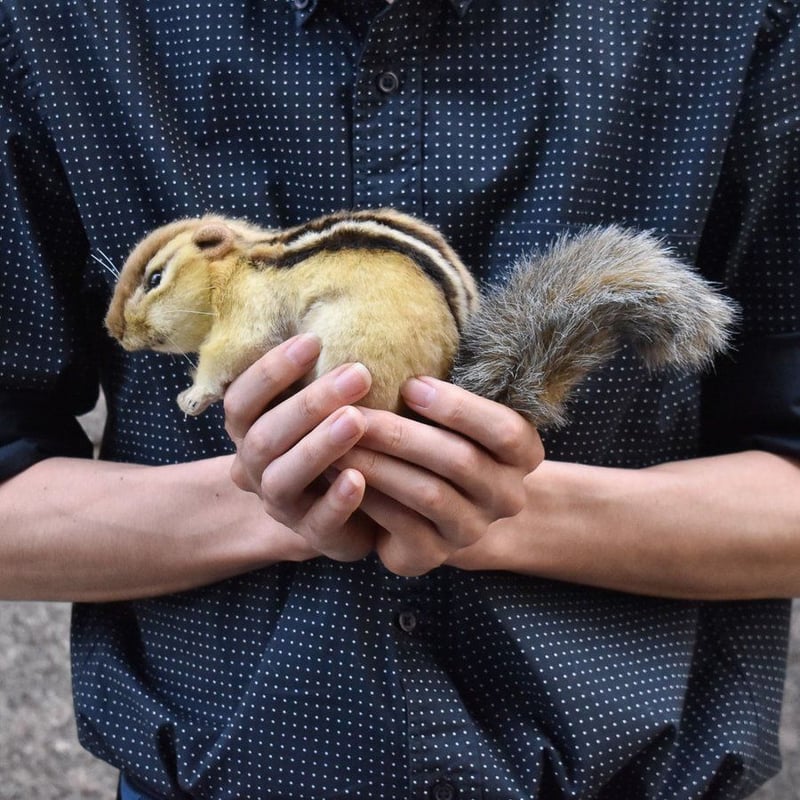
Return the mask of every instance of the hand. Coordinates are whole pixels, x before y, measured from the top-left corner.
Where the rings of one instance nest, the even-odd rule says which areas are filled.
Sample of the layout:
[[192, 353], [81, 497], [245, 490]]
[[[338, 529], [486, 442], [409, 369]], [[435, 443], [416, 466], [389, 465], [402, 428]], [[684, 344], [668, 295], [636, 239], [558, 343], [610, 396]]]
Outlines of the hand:
[[331, 465], [351, 449], [365, 432], [366, 420], [360, 411], [349, 405], [365, 396], [370, 386], [370, 375], [362, 365], [344, 365], [319, 378], [291, 396], [269, 407], [310, 371], [320, 352], [319, 339], [303, 334], [272, 349], [235, 380], [227, 390], [224, 400], [227, 430], [238, 450], [230, 474], [238, 488], [258, 494], [268, 515], [303, 537], [314, 550], [337, 560], [355, 560], [368, 554], [374, 547], [374, 526], [365, 516], [356, 514], [365, 492], [364, 478], [355, 470], [343, 468], [330, 485], [322, 477]]
[[514, 411], [445, 382], [429, 378], [411, 379], [402, 389], [408, 408], [442, 427], [373, 409], [360, 409], [367, 426], [357, 445], [337, 460], [337, 469], [358, 471], [368, 485], [360, 508], [380, 526], [376, 539], [377, 553], [388, 569], [402, 575], [422, 574], [446, 562], [455, 553], [478, 542], [495, 520], [519, 514], [525, 502], [523, 478], [538, 466], [545, 456], [538, 432]]

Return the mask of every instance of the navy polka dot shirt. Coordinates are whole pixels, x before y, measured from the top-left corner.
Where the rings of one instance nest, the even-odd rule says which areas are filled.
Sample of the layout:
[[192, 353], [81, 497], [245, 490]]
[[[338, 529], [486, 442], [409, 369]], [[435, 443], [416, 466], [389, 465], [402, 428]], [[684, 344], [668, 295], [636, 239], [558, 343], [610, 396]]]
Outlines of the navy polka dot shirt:
[[[630, 468], [751, 446], [799, 456], [800, 250], [800, 24], [796, 2], [785, 0], [595, 0], [397, 0], [393, 3], [319, 0], [6, 0], [0, 3], [0, 87], [2, 272], [0, 278], [0, 476], [8, 476], [49, 455], [91, 455], [74, 416], [91, 408], [101, 384], [111, 407], [102, 458], [159, 465], [231, 452], [218, 410], [187, 420], [174, 403], [187, 378], [183, 361], [152, 353], [124, 354], [101, 329], [113, 279], [89, 256], [102, 254], [118, 265], [141, 234], [169, 220], [211, 210], [281, 227], [345, 207], [395, 206], [439, 225], [482, 281], [501, 280], [504, 266], [562, 232], [611, 221], [656, 232], [743, 305], [736, 354], [720, 362], [711, 378], [649, 375], [628, 350], [584, 383], [570, 408], [571, 425], [546, 440], [549, 457]], [[74, 689], [80, 741], [119, 769], [144, 797], [168, 799], [371, 798], [457, 800], [688, 800], [741, 798], [778, 769], [776, 741], [788, 615], [787, 602], [700, 603], [636, 597], [504, 573], [464, 573], [445, 567], [413, 580], [391, 575], [373, 558], [348, 565], [322, 559], [279, 565], [190, 592], [144, 601], [75, 606], [73, 632]]]

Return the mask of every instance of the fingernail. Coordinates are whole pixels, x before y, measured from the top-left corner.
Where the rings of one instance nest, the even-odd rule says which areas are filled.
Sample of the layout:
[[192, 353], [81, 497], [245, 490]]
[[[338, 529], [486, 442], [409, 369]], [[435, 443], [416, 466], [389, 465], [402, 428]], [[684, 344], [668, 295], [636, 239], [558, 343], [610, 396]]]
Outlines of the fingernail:
[[417, 378], [410, 378], [403, 386], [401, 391], [404, 398], [409, 403], [418, 407], [425, 408], [431, 405], [435, 397], [436, 391], [431, 385]]
[[309, 365], [319, 356], [321, 345], [319, 338], [313, 334], [301, 334], [290, 344], [286, 351], [287, 358], [297, 365], [303, 367]]
[[371, 376], [365, 365], [356, 363], [349, 366], [336, 377], [334, 384], [336, 390], [340, 397], [345, 398], [352, 398], [364, 394], [371, 384]]
[[340, 415], [332, 422], [329, 430], [329, 434], [331, 441], [337, 444], [343, 444], [355, 438], [361, 431], [361, 427], [357, 418], [352, 411], [344, 409]]
[[342, 499], [346, 501], [353, 499], [361, 494], [361, 486], [359, 482], [355, 480], [352, 471], [342, 472], [336, 487], [337, 492]]

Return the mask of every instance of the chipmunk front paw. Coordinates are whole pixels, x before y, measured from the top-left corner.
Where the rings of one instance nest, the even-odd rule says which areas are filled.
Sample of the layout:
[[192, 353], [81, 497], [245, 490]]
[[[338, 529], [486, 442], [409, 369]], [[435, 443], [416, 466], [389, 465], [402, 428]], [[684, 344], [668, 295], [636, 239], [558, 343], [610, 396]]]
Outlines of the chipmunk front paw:
[[195, 416], [202, 413], [214, 402], [220, 398], [220, 395], [196, 385], [193, 386], [179, 394], [177, 400], [178, 405], [185, 414]]

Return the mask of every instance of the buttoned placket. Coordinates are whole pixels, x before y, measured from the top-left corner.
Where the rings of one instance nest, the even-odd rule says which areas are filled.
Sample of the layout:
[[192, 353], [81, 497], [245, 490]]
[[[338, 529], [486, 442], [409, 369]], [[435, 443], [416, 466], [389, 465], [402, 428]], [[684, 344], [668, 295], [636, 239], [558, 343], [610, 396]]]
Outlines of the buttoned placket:
[[[448, 4], [419, 0], [404, 0], [381, 13], [370, 26], [355, 73], [352, 125], [353, 168], [353, 200], [356, 207], [392, 206], [421, 215], [424, 211], [422, 195], [422, 162], [423, 70], [426, 48], [434, 41], [441, 14], [453, 13]], [[445, 577], [438, 571], [417, 579], [386, 578], [397, 593], [395, 610], [390, 621], [395, 634], [401, 681], [407, 703], [409, 773], [410, 777], [409, 797], [418, 800], [479, 800], [481, 779], [469, 756], [475, 739], [458, 691], [435, 657], [432, 646], [442, 622], [440, 587]]]
[[389, 7], [374, 20], [368, 33], [356, 68], [353, 98], [352, 133], [353, 163], [353, 200], [356, 207], [393, 206], [417, 214], [422, 214], [422, 153], [421, 124], [423, 110], [422, 68], [426, 46], [446, 5], [418, 0], [405, 0]]
[[388, 621], [393, 628], [400, 680], [406, 700], [408, 727], [408, 749], [410, 784], [408, 797], [414, 800], [479, 800], [482, 796], [481, 773], [471, 760], [476, 748], [472, 723], [462, 704], [459, 692], [442, 666], [437, 650], [443, 646], [443, 629], [446, 624], [448, 587], [453, 574], [448, 570], [435, 570], [429, 574], [415, 578], [402, 578], [386, 573], [385, 586], [396, 610]]

